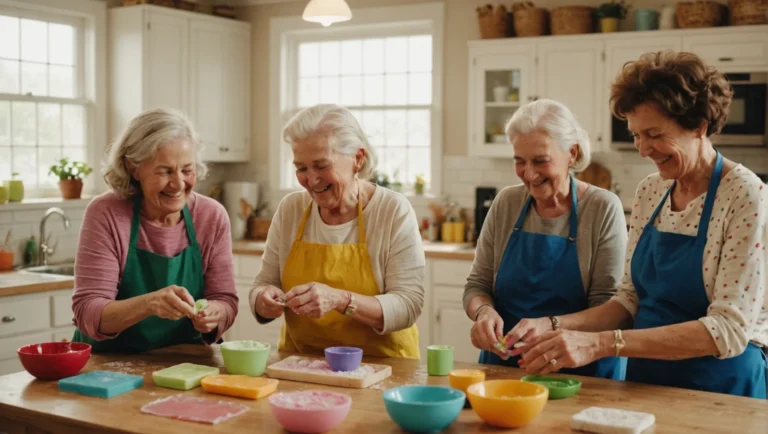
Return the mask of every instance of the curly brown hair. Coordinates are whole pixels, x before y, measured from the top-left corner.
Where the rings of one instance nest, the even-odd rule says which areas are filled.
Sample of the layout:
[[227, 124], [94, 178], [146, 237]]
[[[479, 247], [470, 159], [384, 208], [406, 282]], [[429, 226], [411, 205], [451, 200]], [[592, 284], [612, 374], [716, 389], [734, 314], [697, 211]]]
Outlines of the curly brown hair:
[[671, 118], [685, 129], [692, 130], [700, 127], [702, 123], [707, 122], [707, 136], [719, 133], [726, 122], [733, 95], [733, 91], [724, 74], [707, 65], [694, 53], [667, 51], [644, 53], [638, 60], [625, 64], [612, 85], [610, 100], [611, 111], [616, 117], [623, 119], [639, 105], [645, 102], [654, 102]]

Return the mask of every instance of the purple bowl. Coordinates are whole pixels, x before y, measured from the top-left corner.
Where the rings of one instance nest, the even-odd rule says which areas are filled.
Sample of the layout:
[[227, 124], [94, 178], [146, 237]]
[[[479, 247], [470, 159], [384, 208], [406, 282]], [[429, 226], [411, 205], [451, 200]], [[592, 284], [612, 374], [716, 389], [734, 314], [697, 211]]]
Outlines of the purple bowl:
[[330, 367], [334, 371], [354, 371], [360, 366], [362, 359], [363, 353], [362, 349], [355, 347], [330, 347], [325, 349], [326, 360]]

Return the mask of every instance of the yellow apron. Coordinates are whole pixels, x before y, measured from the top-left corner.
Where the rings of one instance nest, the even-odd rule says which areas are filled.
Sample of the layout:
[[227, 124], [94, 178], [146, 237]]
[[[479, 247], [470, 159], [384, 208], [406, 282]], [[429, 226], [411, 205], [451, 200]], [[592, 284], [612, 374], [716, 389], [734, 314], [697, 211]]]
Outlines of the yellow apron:
[[[358, 197], [358, 220], [359, 242], [351, 244], [318, 244], [302, 241], [306, 224], [313, 206], [311, 201], [305, 210], [282, 275], [282, 290], [287, 292], [296, 286], [312, 282], [322, 283], [330, 287], [349, 291], [364, 296], [373, 296], [381, 294], [371, 265], [367, 247], [362, 205]], [[317, 319], [297, 315], [287, 308], [278, 348], [285, 351], [322, 353], [326, 347], [343, 345], [362, 348], [366, 356], [419, 358], [418, 333], [416, 326], [384, 335], [377, 334], [372, 328], [334, 310]]]

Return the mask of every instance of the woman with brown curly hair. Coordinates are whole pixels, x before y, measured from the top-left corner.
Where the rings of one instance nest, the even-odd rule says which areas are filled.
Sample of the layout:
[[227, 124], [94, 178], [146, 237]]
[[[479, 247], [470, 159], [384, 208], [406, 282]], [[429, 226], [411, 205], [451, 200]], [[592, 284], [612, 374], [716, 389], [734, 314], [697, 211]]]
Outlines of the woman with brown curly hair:
[[[523, 353], [520, 365], [530, 372], [551, 372], [556, 367], [578, 367], [608, 356], [629, 356], [626, 380], [759, 398], [766, 398], [766, 358], [760, 347], [768, 346], [768, 299], [765, 295], [768, 270], [765, 247], [768, 242], [768, 203], [765, 186], [753, 172], [719, 154], [709, 139], [720, 131], [726, 121], [733, 91], [724, 76], [692, 54], [669, 52], [647, 53], [638, 60], [625, 65], [612, 86], [611, 109], [616, 116], [626, 119], [640, 155], [651, 159], [659, 170], [641, 181], [634, 198], [624, 276], [612, 301], [576, 314], [569, 322], [577, 327], [537, 335], [514, 352]], [[622, 334], [621, 328], [632, 328]]]

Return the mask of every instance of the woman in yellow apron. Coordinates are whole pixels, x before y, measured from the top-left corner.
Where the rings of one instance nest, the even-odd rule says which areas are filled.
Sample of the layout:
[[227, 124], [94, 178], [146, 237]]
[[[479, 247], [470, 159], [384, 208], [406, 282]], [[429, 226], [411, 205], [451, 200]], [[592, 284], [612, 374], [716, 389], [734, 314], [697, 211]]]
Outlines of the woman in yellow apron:
[[318, 105], [299, 112], [284, 129], [284, 140], [292, 146], [298, 182], [307, 190], [288, 195], [279, 205], [270, 228], [261, 269], [250, 296], [251, 309], [261, 324], [285, 314], [278, 348], [284, 351], [321, 353], [326, 347], [341, 345], [361, 347], [366, 355], [419, 358], [418, 333], [414, 324], [423, 306], [424, 254], [415, 213], [407, 200], [401, 195], [366, 181], [375, 166], [376, 157], [357, 121], [347, 109], [333, 105]]

